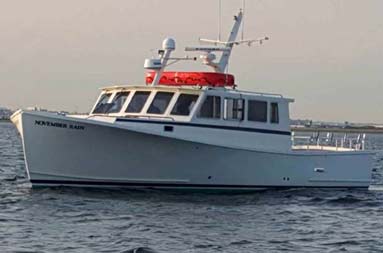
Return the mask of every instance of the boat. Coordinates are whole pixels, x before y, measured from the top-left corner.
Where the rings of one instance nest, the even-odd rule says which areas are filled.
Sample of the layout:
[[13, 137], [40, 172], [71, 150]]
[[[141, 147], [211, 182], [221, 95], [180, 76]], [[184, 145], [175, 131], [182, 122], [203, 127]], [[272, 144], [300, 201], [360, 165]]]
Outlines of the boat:
[[[301, 139], [290, 130], [289, 104], [295, 100], [276, 94], [240, 90], [235, 82], [234, 76], [226, 72], [232, 49], [237, 45], [259, 43], [266, 41], [268, 37], [251, 40], [236, 40], [244, 14], [240, 10], [234, 20], [234, 24], [227, 41], [199, 39], [204, 45], [184, 48], [188, 52], [201, 54], [202, 63], [212, 68], [212, 72], [187, 72], [165, 71], [166, 67], [178, 61], [186, 60], [197, 61], [198, 57], [170, 57], [176, 46], [175, 39], [165, 38], [157, 57], [146, 59], [144, 65], [147, 72], [144, 85], [116, 85], [103, 88], [90, 113], [85, 115], [75, 115], [36, 109], [19, 110], [10, 117], [21, 136], [25, 158], [26, 171], [32, 187], [62, 186], [152, 188], [158, 189], [241, 190], [252, 190], [277, 187], [368, 188], [371, 181], [374, 152], [364, 149], [365, 135], [359, 135], [357, 139], [343, 138], [339, 141], [328, 138], [322, 142], [320, 137]], [[221, 57], [216, 61], [217, 53]]]

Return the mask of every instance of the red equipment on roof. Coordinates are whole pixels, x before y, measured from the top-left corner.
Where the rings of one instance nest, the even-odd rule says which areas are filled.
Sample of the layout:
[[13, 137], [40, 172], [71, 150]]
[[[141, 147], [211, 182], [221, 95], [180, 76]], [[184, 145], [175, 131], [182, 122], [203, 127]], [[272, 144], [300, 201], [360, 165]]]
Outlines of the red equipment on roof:
[[[234, 76], [230, 74], [219, 73], [211, 72], [163, 72], [161, 76], [160, 80], [158, 84], [162, 85], [177, 86], [197, 86], [195, 85], [204, 86], [220, 87], [229, 86], [235, 86], [234, 80]], [[147, 72], [146, 75], [146, 84], [151, 84], [155, 75], [155, 72]]]

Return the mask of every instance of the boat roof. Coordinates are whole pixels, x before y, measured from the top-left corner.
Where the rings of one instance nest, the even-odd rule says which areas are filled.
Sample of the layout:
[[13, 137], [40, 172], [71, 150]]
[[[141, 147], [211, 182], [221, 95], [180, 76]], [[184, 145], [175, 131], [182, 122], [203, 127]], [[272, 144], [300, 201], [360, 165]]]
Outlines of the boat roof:
[[119, 90], [117, 91], [132, 90], [168, 90], [175, 91], [173, 90], [182, 91], [198, 91], [202, 90], [202, 88], [198, 86], [189, 87], [181, 86], [174, 86], [158, 85], [154, 86], [144, 85], [113, 85], [115, 86], [110, 86], [101, 88], [102, 91], [114, 91]]
[[268, 93], [248, 91], [222, 87], [197, 86], [178, 86], [158, 85], [154, 86], [142, 85], [114, 85], [110, 86], [101, 88], [102, 92], [122, 91], [139, 90], [154, 90], [169, 91], [173, 91], [191, 93], [198, 93], [202, 91], [209, 90], [214, 90], [227, 92], [231, 94], [235, 94], [259, 96], [263, 97], [272, 98], [283, 99], [289, 102], [294, 102], [294, 99], [288, 98], [283, 97], [283, 95], [274, 93]]

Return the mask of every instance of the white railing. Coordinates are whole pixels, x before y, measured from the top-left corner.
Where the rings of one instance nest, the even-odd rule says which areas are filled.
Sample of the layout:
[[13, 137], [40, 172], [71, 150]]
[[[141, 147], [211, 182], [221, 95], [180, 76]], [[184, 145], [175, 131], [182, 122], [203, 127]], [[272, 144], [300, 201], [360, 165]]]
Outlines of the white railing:
[[283, 98], [283, 95], [275, 93], [271, 93], [259, 92], [250, 91], [238, 90], [233, 90], [233, 91], [245, 94], [257, 95], [259, 96], [272, 97]]
[[365, 150], [365, 140], [366, 134], [360, 134], [348, 136], [350, 135], [346, 134], [342, 136], [336, 136], [332, 133], [328, 132], [325, 136], [321, 136], [319, 132], [314, 133], [310, 136], [306, 135], [301, 136], [297, 136], [293, 131], [291, 137], [293, 147], [294, 146], [299, 146], [300, 148], [313, 149], [313, 148], [322, 150], [330, 147], [336, 150], [361, 150]]

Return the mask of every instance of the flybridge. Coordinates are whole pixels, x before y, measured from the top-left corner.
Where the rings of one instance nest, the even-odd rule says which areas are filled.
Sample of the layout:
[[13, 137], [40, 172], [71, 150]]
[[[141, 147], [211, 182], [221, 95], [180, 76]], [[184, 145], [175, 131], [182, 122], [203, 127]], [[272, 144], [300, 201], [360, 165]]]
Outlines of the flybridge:
[[[158, 51], [158, 58], [146, 59], [143, 67], [149, 71], [146, 76], [146, 84], [154, 86], [159, 84], [162, 85], [181, 86], [183, 85], [188, 86], [192, 85], [199, 86], [204, 86], [223, 87], [227, 86], [235, 88], [234, 76], [226, 73], [230, 56], [234, 45], [246, 44], [250, 46], [255, 42], [263, 43], [263, 41], [268, 40], [268, 37], [264, 37], [257, 39], [235, 41], [243, 18], [243, 13], [241, 9], [238, 14], [234, 18], [234, 24], [227, 41], [204, 39], [198, 39], [202, 43], [212, 44], [215, 46], [202, 46], [186, 47], [184, 51], [195, 51], [202, 52], [200, 58], [203, 64], [212, 68], [214, 72], [164, 72], [166, 67], [181, 60], [197, 60], [197, 57], [174, 58], [170, 57], [171, 53], [175, 50], [176, 46], [175, 40], [171, 38], [166, 38], [163, 42], [162, 49]], [[216, 62], [216, 53], [221, 53], [220, 59]]]

